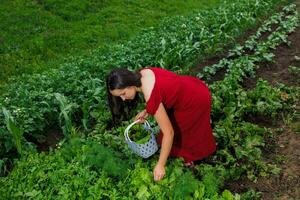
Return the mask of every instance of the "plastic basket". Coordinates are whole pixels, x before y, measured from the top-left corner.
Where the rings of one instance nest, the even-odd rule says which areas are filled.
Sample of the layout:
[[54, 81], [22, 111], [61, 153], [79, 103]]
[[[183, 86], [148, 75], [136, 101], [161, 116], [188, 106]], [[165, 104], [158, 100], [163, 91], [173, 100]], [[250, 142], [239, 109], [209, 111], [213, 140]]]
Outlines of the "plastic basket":
[[137, 124], [140, 121], [138, 120], [128, 125], [129, 126], [125, 129], [124, 134], [126, 143], [127, 143], [132, 151], [138, 155], [144, 158], [147, 158], [154, 154], [158, 149], [158, 147], [155, 136], [155, 132], [151, 127], [148, 121], [145, 121], [143, 126], [145, 130], [151, 132], [150, 138], [149, 141], [143, 144], [138, 144], [131, 140], [129, 136], [128, 135], [130, 131], [130, 128]]

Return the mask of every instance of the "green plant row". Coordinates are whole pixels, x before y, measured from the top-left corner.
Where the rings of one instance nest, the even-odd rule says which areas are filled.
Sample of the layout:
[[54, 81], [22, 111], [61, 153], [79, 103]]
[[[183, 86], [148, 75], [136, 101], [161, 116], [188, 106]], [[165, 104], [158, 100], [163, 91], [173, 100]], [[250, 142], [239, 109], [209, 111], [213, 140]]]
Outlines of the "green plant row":
[[[276, 14], [264, 21], [255, 34], [251, 36], [245, 41], [243, 45], [236, 44], [228, 53], [228, 58], [224, 58], [216, 64], [209, 66], [204, 67], [203, 71], [197, 74], [198, 77], [208, 80], [220, 70], [225, 68], [229, 71], [232, 66], [233, 61], [237, 56], [239, 60], [247, 57], [253, 59], [258, 62], [264, 61], [271, 61], [274, 55], [272, 53], [268, 53], [271, 49], [275, 49], [282, 41], [288, 44], [287, 38], [287, 34], [294, 31], [295, 28], [299, 21], [297, 9], [295, 5], [291, 3], [291, 5], [284, 7], [282, 12]], [[261, 38], [263, 34], [268, 34], [268, 36], [265, 40]], [[270, 29], [273, 26], [278, 26], [275, 30]], [[247, 73], [251, 73], [249, 70]]]
[[259, 45], [257, 44], [258, 50], [254, 51], [253, 55], [245, 55], [241, 54], [236, 59], [228, 61], [228, 68], [224, 80], [215, 82], [210, 87], [213, 98], [212, 118], [215, 125], [214, 131], [216, 134], [217, 140], [222, 148], [218, 151], [216, 156], [219, 157], [220, 164], [238, 173], [232, 178], [237, 178], [240, 174], [247, 173], [248, 178], [255, 180], [258, 175], [266, 175], [267, 171], [275, 172], [279, 170], [275, 167], [267, 164], [262, 161], [262, 154], [261, 149], [265, 144], [265, 140], [273, 135], [267, 130], [259, 127], [246, 121], [247, 115], [258, 115], [271, 117], [275, 117], [278, 111], [289, 108], [297, 98], [297, 94], [292, 90], [283, 86], [273, 87], [265, 81], [261, 80], [258, 81], [255, 88], [246, 90], [242, 85], [244, 77], [254, 77], [256, 70], [261, 62], [270, 62], [273, 60], [265, 57], [274, 49], [279, 45], [287, 42], [287, 35], [295, 30], [299, 23], [298, 14], [294, 4], [283, 9], [293, 9], [293, 15], [287, 16], [287, 21], [281, 21], [276, 31], [269, 35], [269, 37]]
[[42, 153], [31, 153], [19, 161], [10, 175], [5, 178], [0, 178], [0, 182], [3, 187], [0, 188], [0, 199], [7, 199], [79, 199], [162, 199], [203, 199], [228, 200], [239, 199], [243, 196], [237, 194], [233, 194], [227, 190], [219, 191], [218, 186], [222, 180], [218, 180], [217, 174], [225, 173], [224, 169], [220, 167], [216, 170], [206, 167], [205, 174], [201, 175], [202, 180], [198, 179], [188, 170], [184, 168], [181, 160], [171, 160], [167, 168], [167, 174], [166, 178], [159, 182], [154, 182], [152, 172], [152, 168], [155, 164], [154, 160], [145, 162], [140, 159], [124, 157], [119, 152], [90, 139], [80, 139], [76, 138], [71, 140], [62, 147], [48, 154]]

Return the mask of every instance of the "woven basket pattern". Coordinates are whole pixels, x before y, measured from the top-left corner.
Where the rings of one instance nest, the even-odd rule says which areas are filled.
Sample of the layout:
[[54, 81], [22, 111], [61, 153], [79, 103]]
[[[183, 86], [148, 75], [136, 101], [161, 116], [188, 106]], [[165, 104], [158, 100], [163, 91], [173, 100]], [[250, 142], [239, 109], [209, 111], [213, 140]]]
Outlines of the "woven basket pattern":
[[145, 122], [143, 128], [144, 126], [144, 129], [152, 133], [151, 134], [149, 141], [144, 144], [138, 144], [131, 140], [130, 139], [128, 135], [131, 127], [138, 123], [138, 121], [135, 121], [126, 128], [124, 133], [125, 139], [126, 142], [131, 150], [135, 153], [141, 157], [146, 158], [150, 157], [151, 156], [158, 150], [158, 146], [156, 141], [155, 134], [154, 130], [153, 130], [150, 125], [146, 120]]

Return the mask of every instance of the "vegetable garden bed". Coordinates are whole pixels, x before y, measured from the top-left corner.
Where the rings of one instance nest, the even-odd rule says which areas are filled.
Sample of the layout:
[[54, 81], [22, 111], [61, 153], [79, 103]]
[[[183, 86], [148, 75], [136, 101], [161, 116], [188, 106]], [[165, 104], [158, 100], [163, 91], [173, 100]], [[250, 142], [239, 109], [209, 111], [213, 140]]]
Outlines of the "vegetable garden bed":
[[[107, 68], [101, 68], [88, 58], [74, 60], [86, 71], [78, 70], [82, 73], [79, 78], [76, 70], [66, 75], [66, 70], [72, 64], [68, 64], [59, 71], [54, 71], [49, 74], [52, 80], [45, 76], [43, 84], [50, 86], [64, 77], [69, 87], [64, 90], [60, 87], [44, 90], [44, 86], [35, 88], [30, 84], [44, 77], [34, 77], [18, 89], [16, 95], [22, 96], [23, 88], [28, 92], [32, 91], [37, 95], [30, 98], [37, 109], [45, 106], [45, 111], [31, 118], [37, 120], [23, 122], [22, 126], [29, 133], [37, 133], [37, 138], [45, 126], [45, 119], [55, 119], [61, 126], [66, 139], [59, 144], [57, 149], [47, 154], [21, 151], [24, 146], [17, 144], [17, 149], [22, 156], [11, 173], [6, 177], [0, 179], [1, 186], [0, 191], [1, 198], [66, 199], [220, 199], [258, 199], [261, 195], [258, 191], [249, 190], [250, 186], [260, 191], [252, 182], [259, 182], [261, 177], [272, 177], [289, 171], [282, 170], [274, 163], [264, 157], [266, 151], [277, 151], [269, 146], [278, 136], [275, 130], [269, 126], [249, 120], [253, 116], [261, 116], [271, 121], [279, 118], [281, 113], [293, 112], [293, 121], [299, 114], [299, 87], [271, 84], [265, 80], [252, 81], [256, 77], [265, 73], [256, 73], [257, 70], [269, 69], [266, 63], [275, 63], [277, 54], [274, 50], [291, 45], [288, 35], [293, 33], [299, 25], [298, 13], [294, 5], [289, 5], [267, 19], [256, 32], [241, 44], [234, 44], [228, 55], [215, 64], [204, 68], [196, 75], [206, 80], [213, 79], [218, 70], [223, 70], [225, 78], [210, 83], [213, 99], [212, 123], [218, 144], [218, 150], [208, 163], [201, 163], [192, 171], [183, 167], [182, 159], [169, 159], [166, 178], [157, 183], [153, 181], [152, 168], [155, 164], [157, 155], [148, 160], [142, 160], [131, 153], [124, 143], [123, 135], [124, 129], [129, 122], [127, 121], [117, 128], [108, 127], [109, 116], [104, 110], [104, 92], [100, 89], [104, 81], [93, 76], [93, 72], [103, 73], [116, 64], [138, 67], [154, 59], [157, 65], [168, 68], [174, 66], [173, 70], [179, 73], [190, 73], [189, 69], [194, 66], [193, 59], [197, 58], [197, 53], [214, 54], [222, 50], [216, 48], [212, 48], [187, 30], [184, 38], [175, 32], [160, 38], [161, 43], [152, 49], [161, 50], [153, 54], [146, 46], [127, 54], [136, 45], [130, 41], [127, 46], [117, 46], [115, 52], [107, 52], [106, 57], [110, 59], [101, 62], [104, 54], [96, 59]], [[217, 37], [210, 37], [205, 31], [219, 33], [219, 27], [205, 26], [212, 30], [202, 28], [200, 32], [194, 31], [216, 47], [218, 43]], [[261, 4], [272, 5], [271, 2], [264, 1], [259, 5], [252, 1], [245, 1], [240, 8], [264, 9]], [[22, 110], [12, 115], [6, 114], [6, 121], [13, 127], [16, 118], [20, 123]], [[282, 132], [288, 135], [295, 146], [299, 144], [299, 135], [292, 136], [289, 132]], [[252, 24], [251, 20], [247, 21], [252, 14], [243, 16], [240, 12], [236, 18]], [[287, 191], [289, 197], [298, 197], [299, 190]], [[86, 122], [92, 119], [98, 119], [96, 127], [92, 127]], [[296, 175], [299, 169], [293, 160], [288, 160], [287, 164], [293, 164]], [[297, 58], [299, 51], [295, 50], [293, 65], [299, 65]], [[221, 36], [228, 41], [232, 39], [225, 31]], [[81, 129], [74, 127], [74, 120], [82, 123]], [[185, 27], [194, 28], [193, 23], [189, 24], [183, 19]], [[137, 59], [142, 51], [146, 52], [142, 61]], [[289, 184], [296, 188], [300, 185], [296, 181]], [[296, 76], [294, 68], [289, 67], [291, 75]], [[279, 188], [279, 197], [287, 194]], [[291, 156], [295, 160], [298, 154], [296, 150]], [[224, 23], [224, 26], [233, 27], [234, 23]], [[194, 17], [201, 24], [201, 15]], [[143, 41], [152, 41], [150, 34]], [[228, 10], [233, 9], [239, 4], [229, 6]], [[263, 194], [265, 198], [271, 198], [270, 194]], [[212, 24], [224, 21], [216, 19]], [[84, 116], [81, 121], [75, 116]], [[265, 38], [260, 35], [269, 32]], [[5, 103], [12, 108], [16, 105]], [[46, 97], [44, 101], [39, 101], [41, 97]], [[283, 135], [279, 143], [285, 140]], [[49, 112], [49, 108], [56, 110]], [[283, 153], [292, 153], [290, 150]], [[227, 19], [225, 14], [222, 19]], [[59, 118], [53, 118], [58, 114]], [[273, 183], [271, 178], [269, 183]]]

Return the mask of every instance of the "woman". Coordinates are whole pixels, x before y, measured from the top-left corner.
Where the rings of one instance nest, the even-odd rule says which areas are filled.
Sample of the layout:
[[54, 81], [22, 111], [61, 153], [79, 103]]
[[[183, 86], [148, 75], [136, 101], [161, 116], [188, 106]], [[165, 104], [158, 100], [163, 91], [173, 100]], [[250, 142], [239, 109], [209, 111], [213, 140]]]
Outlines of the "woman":
[[194, 77], [188, 76], [181, 76], [169, 71], [159, 68], [145, 68], [137, 72], [132, 72], [126, 69], [119, 68], [112, 71], [107, 78], [107, 87], [110, 107], [113, 117], [119, 114], [123, 110], [120, 101], [133, 100], [137, 97], [137, 93], [142, 93], [146, 103], [146, 108], [142, 112], [138, 113], [135, 119], [141, 119], [141, 123], [149, 114], [153, 115], [160, 128], [159, 142], [161, 146], [159, 159], [154, 169], [153, 174], [156, 181], [161, 180], [165, 174], [165, 166], [169, 156], [182, 157], [185, 161], [186, 165], [192, 165], [194, 161], [202, 159], [213, 153], [216, 149], [215, 139], [212, 134], [212, 130], [210, 124], [211, 98], [208, 87], [200, 80]]

